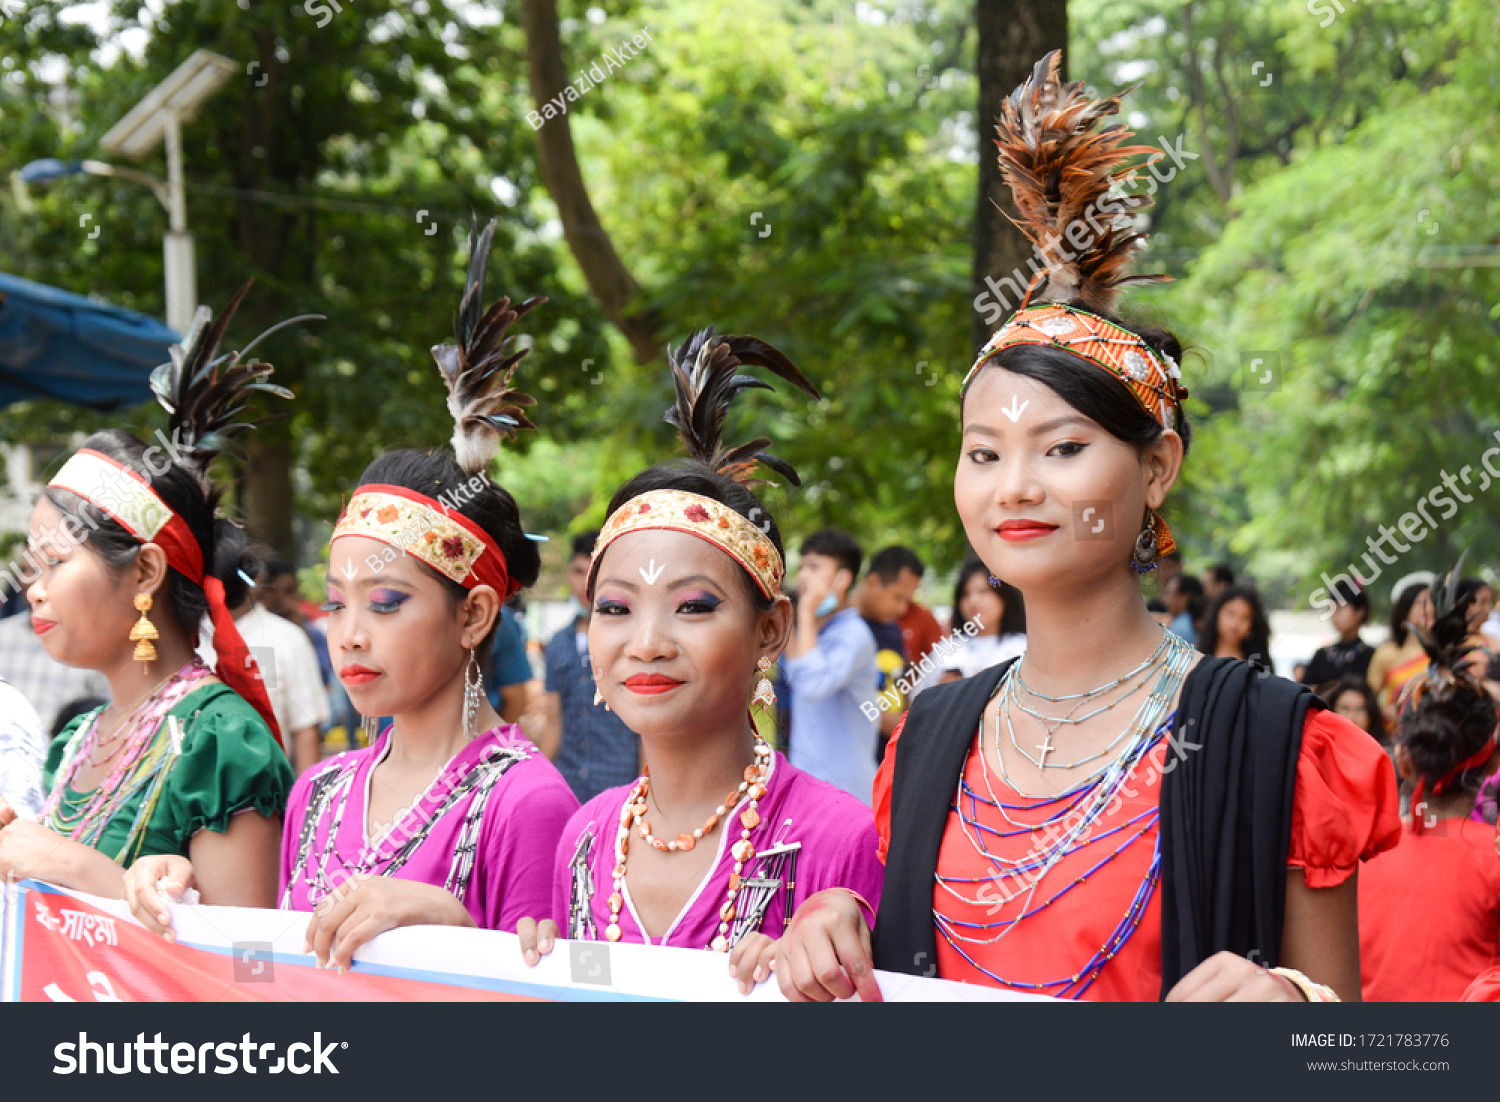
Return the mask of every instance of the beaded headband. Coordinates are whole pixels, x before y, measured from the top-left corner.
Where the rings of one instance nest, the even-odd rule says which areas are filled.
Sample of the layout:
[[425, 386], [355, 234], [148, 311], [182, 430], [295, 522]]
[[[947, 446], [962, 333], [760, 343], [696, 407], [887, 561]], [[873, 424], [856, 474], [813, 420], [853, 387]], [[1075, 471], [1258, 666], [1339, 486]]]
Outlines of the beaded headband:
[[961, 394], [976, 374], [996, 354], [1006, 348], [1024, 344], [1046, 345], [1062, 349], [1102, 368], [1121, 380], [1141, 404], [1165, 429], [1176, 431], [1176, 410], [1189, 393], [1181, 383], [1181, 370], [1172, 358], [1158, 353], [1133, 333], [1090, 312], [1065, 304], [1051, 304], [1020, 310], [990, 338], [962, 383]]
[[442, 575], [470, 590], [482, 584], [491, 586], [505, 599], [521, 588], [520, 583], [509, 576], [503, 553], [488, 533], [466, 517], [439, 501], [400, 486], [370, 484], [360, 487], [341, 514], [330, 542], [349, 535], [370, 538], [412, 555]]
[[609, 544], [628, 532], [653, 529], [679, 531], [699, 537], [724, 551], [748, 572], [763, 595], [771, 601], [778, 597], [785, 564], [768, 535], [735, 510], [709, 498], [682, 490], [655, 490], [638, 495], [618, 508], [601, 530], [590, 560], [588, 586], [592, 588], [600, 558]]

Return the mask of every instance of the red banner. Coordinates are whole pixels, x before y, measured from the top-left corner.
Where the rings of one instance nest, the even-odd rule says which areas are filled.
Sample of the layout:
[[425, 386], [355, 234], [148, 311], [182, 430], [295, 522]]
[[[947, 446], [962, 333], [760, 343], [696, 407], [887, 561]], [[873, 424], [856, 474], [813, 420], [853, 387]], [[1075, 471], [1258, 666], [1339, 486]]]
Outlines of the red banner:
[[[721, 953], [649, 946], [563, 941], [533, 969], [522, 961], [516, 935], [464, 928], [421, 926], [389, 931], [361, 947], [348, 974], [317, 969], [313, 957], [301, 951], [310, 914], [298, 912], [168, 904], [177, 941], [170, 943], [137, 925], [122, 902], [66, 892], [42, 883], [24, 881], [0, 890], [0, 1001], [176, 1002], [181, 1001], [419, 1001], [782, 1000], [775, 981], [758, 985], [750, 996], [740, 996]], [[888, 1000], [984, 1001], [1023, 998], [987, 988], [887, 973], [876, 974]]]

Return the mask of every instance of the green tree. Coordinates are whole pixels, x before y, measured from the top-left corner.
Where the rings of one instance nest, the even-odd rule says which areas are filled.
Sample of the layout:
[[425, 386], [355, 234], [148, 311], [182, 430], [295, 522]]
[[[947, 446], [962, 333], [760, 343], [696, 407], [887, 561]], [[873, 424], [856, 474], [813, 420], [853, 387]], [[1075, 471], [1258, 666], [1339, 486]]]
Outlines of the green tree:
[[[122, 0], [102, 23], [85, 28], [60, 25], [61, 4], [42, 1], [0, 26], [0, 49], [8, 69], [0, 121], [0, 143], [11, 169], [39, 156], [93, 157], [102, 132], [197, 47], [207, 47], [245, 66], [247, 75], [212, 98], [184, 134], [202, 302], [220, 304], [248, 277], [258, 280], [230, 337], [245, 341], [260, 328], [293, 312], [321, 311], [329, 321], [272, 337], [263, 350], [298, 397], [290, 417], [253, 434], [239, 478], [255, 532], [283, 550], [291, 550], [294, 506], [327, 518], [375, 452], [397, 444], [439, 444], [450, 434], [429, 349], [452, 329], [470, 212], [502, 218], [490, 269], [492, 293], [549, 294], [534, 358], [525, 369], [553, 408], [551, 423], [561, 430], [579, 383], [561, 364], [608, 355], [593, 309], [559, 283], [554, 253], [527, 201], [535, 166], [521, 115], [522, 36], [503, 14], [456, 3], [275, 4], [225, 0], [168, 4], [161, 16]], [[31, 217], [0, 207], [6, 266], [20, 274], [159, 314], [161, 213], [142, 189], [75, 178], [52, 189]], [[57, 410], [42, 417], [50, 427], [88, 428], [99, 419]], [[105, 229], [97, 241], [81, 241], [76, 222], [84, 209]], [[126, 31], [145, 35], [141, 57], [117, 53]], [[293, 468], [301, 464], [309, 480], [294, 496]]]

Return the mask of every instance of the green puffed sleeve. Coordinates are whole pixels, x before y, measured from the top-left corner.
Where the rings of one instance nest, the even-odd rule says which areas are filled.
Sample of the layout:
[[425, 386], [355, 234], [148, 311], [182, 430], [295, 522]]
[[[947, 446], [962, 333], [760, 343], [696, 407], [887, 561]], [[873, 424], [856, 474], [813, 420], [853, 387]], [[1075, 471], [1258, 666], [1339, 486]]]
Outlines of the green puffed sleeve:
[[250, 808], [267, 817], [283, 815], [294, 776], [287, 758], [258, 712], [229, 687], [218, 683], [185, 698], [171, 713], [186, 724], [181, 755], [171, 771], [156, 819], [167, 818], [183, 852], [194, 835], [202, 828], [226, 834], [232, 815]]

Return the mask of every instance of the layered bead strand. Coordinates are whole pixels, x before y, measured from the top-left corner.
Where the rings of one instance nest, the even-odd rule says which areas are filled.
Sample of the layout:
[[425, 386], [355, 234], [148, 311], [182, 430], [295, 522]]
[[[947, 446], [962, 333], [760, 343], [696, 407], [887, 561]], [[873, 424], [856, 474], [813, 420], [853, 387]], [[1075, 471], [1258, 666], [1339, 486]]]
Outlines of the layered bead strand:
[[693, 849], [699, 840], [713, 831], [724, 817], [744, 800], [745, 804], [738, 817], [742, 836], [729, 848], [735, 862], [720, 915], [720, 929], [708, 948], [720, 952], [727, 951], [729, 930], [735, 916], [735, 905], [745, 864], [754, 858], [756, 850], [750, 836], [762, 822], [757, 802], [765, 796], [769, 777], [774, 764], [774, 751], [764, 740], [756, 738], [755, 761], [745, 769], [742, 781], [701, 827], [690, 833], [680, 833], [673, 841], [663, 841], [653, 834], [645, 817], [650, 784], [649, 769], [626, 796], [621, 812], [615, 843], [615, 862], [611, 873], [613, 886], [608, 902], [610, 917], [604, 932], [607, 941], [618, 941], [623, 936], [618, 920], [624, 906], [625, 881], [630, 834], [632, 826], [647, 843], [664, 852], [679, 852]]

